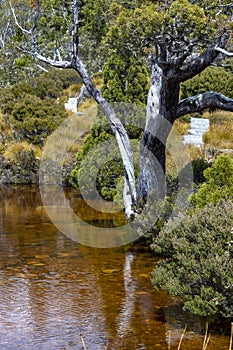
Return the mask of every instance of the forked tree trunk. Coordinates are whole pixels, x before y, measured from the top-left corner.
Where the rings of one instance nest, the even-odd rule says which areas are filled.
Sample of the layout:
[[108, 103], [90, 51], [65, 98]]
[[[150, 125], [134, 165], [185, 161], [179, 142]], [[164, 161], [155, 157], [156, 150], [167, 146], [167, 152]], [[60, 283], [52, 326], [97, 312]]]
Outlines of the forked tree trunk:
[[166, 150], [166, 142], [176, 117], [177, 108], [179, 100], [179, 84], [171, 81], [166, 77], [166, 73], [155, 63], [152, 68], [151, 82], [148, 96], [146, 122], [145, 131], [142, 138], [140, 146], [140, 167], [138, 189], [138, 195], [141, 201], [146, 202], [149, 195], [153, 193], [153, 198], [155, 195], [157, 199], [163, 198], [165, 194]]

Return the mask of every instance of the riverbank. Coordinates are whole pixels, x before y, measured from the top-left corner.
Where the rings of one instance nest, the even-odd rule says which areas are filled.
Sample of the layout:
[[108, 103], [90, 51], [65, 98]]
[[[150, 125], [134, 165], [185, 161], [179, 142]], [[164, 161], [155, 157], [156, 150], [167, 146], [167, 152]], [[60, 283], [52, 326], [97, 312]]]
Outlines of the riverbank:
[[[21, 153], [18, 155], [18, 159], [13, 161], [6, 159], [2, 156], [0, 156], [0, 185], [8, 184], [15, 185], [29, 185], [38, 184], [39, 180], [40, 158], [35, 157], [35, 155], [33, 151], [26, 152], [22, 149]], [[63, 182], [62, 184], [65, 188], [71, 186], [71, 179], [70, 174], [75, 165], [76, 160], [75, 153], [70, 153], [65, 164], [63, 166], [63, 173], [62, 171]], [[45, 182], [47, 177], [44, 177]]]
[[[191, 160], [196, 159], [201, 159], [205, 162], [211, 163], [219, 154], [224, 153], [231, 156], [233, 152], [232, 125], [233, 115], [225, 112], [217, 111], [214, 113], [204, 113], [203, 118], [192, 118], [194, 126], [191, 123], [188, 130], [182, 136]], [[28, 143], [24, 140], [20, 141], [16, 140], [12, 141], [11, 135], [14, 131], [9, 124], [8, 139], [2, 141], [3, 147], [0, 143], [0, 184], [38, 184], [39, 180], [39, 171], [43, 148], [43, 146], [38, 147]], [[67, 155], [63, 169], [63, 185], [66, 187], [72, 185], [70, 173], [76, 167], [76, 155], [77, 151], [82, 145], [85, 137], [88, 133], [84, 133], [78, 140], [77, 144], [72, 146]], [[89, 131], [91, 123], [94, 123], [96, 116], [96, 110], [87, 104], [83, 106], [83, 112], [74, 113], [82, 115], [84, 111], [87, 115], [85, 129]], [[167, 171], [168, 175], [173, 174], [175, 169], [172, 161], [167, 155]], [[185, 130], [189, 124], [184, 123], [176, 130], [181, 134], [185, 124]]]

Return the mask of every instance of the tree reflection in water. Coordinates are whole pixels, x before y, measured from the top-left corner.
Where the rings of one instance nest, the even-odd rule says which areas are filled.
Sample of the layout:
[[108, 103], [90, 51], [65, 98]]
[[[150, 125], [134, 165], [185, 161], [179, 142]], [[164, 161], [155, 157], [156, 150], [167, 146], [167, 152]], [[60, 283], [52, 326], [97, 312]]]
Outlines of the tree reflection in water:
[[[9, 350], [32, 350], [83, 349], [81, 339], [83, 335], [88, 350], [123, 349], [139, 350], [144, 349], [167, 349], [170, 334], [172, 348], [177, 350], [177, 342], [186, 322], [190, 328], [187, 332], [187, 340], [182, 343], [182, 349], [197, 350], [204, 337], [199, 333], [205, 330], [199, 320], [182, 313], [175, 300], [162, 292], [157, 292], [150, 283], [150, 274], [156, 259], [146, 251], [138, 247], [122, 247], [111, 249], [98, 249], [79, 245], [61, 234], [57, 230], [49, 221], [42, 208], [37, 187], [0, 187], [0, 306], [0, 349]], [[230, 338], [216, 335], [208, 349], [227, 348]]]

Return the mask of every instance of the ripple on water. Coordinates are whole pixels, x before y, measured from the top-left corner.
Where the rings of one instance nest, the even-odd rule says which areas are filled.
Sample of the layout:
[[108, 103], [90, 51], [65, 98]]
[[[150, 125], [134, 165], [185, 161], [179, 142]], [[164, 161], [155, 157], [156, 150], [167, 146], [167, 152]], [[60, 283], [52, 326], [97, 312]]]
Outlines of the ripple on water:
[[[135, 350], [144, 349], [151, 350], [157, 349], [167, 350], [169, 342], [172, 350], [177, 348], [179, 339], [187, 323], [188, 327], [182, 345], [182, 350], [194, 350], [201, 349], [205, 330], [205, 323], [183, 312], [176, 300], [165, 293], [156, 291], [150, 284], [150, 273], [157, 260], [144, 248], [133, 247], [110, 249], [95, 249], [79, 245], [61, 234], [51, 225], [43, 212], [36, 209], [41, 206], [37, 188], [29, 187], [8, 187], [7, 196], [1, 195], [0, 218], [0, 350], [40, 350], [83, 349], [82, 338], [84, 338], [88, 350], [126, 349]], [[208, 350], [221, 349], [229, 349], [229, 337], [216, 333], [211, 338]], [[76, 197], [70, 195], [74, 205]]]

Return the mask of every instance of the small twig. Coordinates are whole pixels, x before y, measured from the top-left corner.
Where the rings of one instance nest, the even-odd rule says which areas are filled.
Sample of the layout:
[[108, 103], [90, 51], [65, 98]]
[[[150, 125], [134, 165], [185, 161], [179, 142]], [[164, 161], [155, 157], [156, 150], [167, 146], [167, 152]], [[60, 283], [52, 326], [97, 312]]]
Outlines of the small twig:
[[233, 334], [233, 321], [231, 324], [231, 334], [230, 339], [229, 350], [232, 350]]
[[180, 343], [179, 341], [178, 349], [176, 350], [180, 350], [181, 344], [187, 328], [187, 325], [186, 325], [182, 334], [180, 338]]
[[81, 336], [80, 335], [82, 343], [84, 350], [87, 350], [87, 348], [85, 344], [84, 338]]
[[49, 71], [40, 65], [38, 64], [36, 64], [36, 66], [45, 72], [49, 72]]
[[168, 350], [170, 350], [171, 342], [171, 333], [169, 330], [168, 335]]
[[203, 346], [203, 350], [206, 350], [211, 336], [211, 335], [210, 333], [207, 339], [204, 347]]
[[204, 350], [207, 338], [208, 334], [208, 323], [206, 323], [206, 328], [205, 335], [203, 343], [203, 350]]
[[10, 0], [9, 2], [9, 5], [14, 18], [15, 23], [21, 31], [25, 34], [31, 35], [32, 34], [32, 30], [28, 31], [30, 30], [27, 30], [20, 25], [17, 18], [13, 7], [12, 8], [12, 4]]

